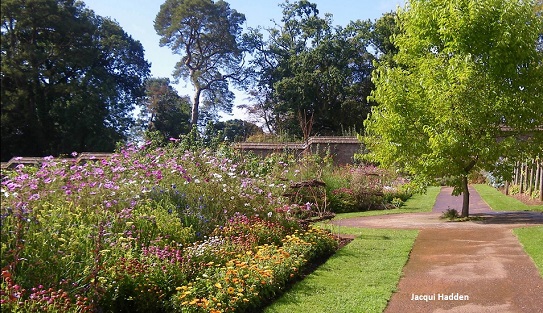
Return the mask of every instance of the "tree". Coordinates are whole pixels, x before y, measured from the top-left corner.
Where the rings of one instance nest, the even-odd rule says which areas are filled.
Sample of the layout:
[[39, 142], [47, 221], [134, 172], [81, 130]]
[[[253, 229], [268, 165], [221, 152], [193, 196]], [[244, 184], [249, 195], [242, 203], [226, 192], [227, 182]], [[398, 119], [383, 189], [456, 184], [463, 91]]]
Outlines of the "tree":
[[1, 3], [2, 24], [1, 29], [1, 125], [2, 161], [17, 155], [55, 155], [77, 151], [113, 151], [117, 142], [125, 139], [133, 120], [130, 114], [139, 98], [143, 95], [143, 81], [149, 73], [149, 64], [145, 61], [141, 44], [126, 34], [116, 22], [95, 15], [80, 2], [72, 0], [30, 0], [26, 1], [6, 0]]
[[233, 94], [229, 89], [229, 81], [235, 81], [240, 82], [244, 76], [243, 57], [245, 52], [242, 37], [242, 25], [245, 20], [245, 16], [230, 8], [229, 4], [220, 0], [215, 2], [211, 0], [168, 0], [162, 5], [154, 23], [157, 34], [161, 36], [160, 44], [171, 48], [173, 52], [182, 56], [181, 60], [175, 65], [174, 78], [188, 78], [195, 89], [192, 101], [191, 125], [197, 125], [199, 117], [199, 110], [202, 99], [207, 106], [217, 107], [227, 112], [231, 112], [232, 108]]
[[370, 42], [376, 51], [376, 58], [381, 62], [388, 62], [393, 65], [393, 55], [397, 54], [398, 50], [397, 46], [393, 43], [393, 38], [399, 34], [400, 30], [396, 22], [397, 16], [395, 12], [389, 12], [384, 14], [374, 22], [371, 28]]
[[534, 14], [534, 2], [519, 0], [413, 0], [398, 14], [401, 31], [394, 42], [400, 50], [393, 60], [400, 66], [381, 64], [372, 77], [377, 88], [371, 95], [378, 104], [365, 123], [367, 132], [364, 140], [369, 151], [367, 159], [377, 161], [382, 165], [400, 169], [414, 177], [414, 182], [423, 185], [434, 183], [436, 178], [446, 178], [447, 183], [453, 186], [456, 194], [463, 194], [462, 216], [469, 216], [468, 175], [475, 171], [484, 170], [511, 177], [511, 161], [542, 151], [543, 96], [543, 61], [541, 50], [537, 48], [543, 29], [542, 16]]
[[368, 51], [371, 23], [367, 21], [352, 22], [345, 28], [332, 26], [332, 15], [327, 14], [320, 16], [316, 4], [303, 0], [291, 3], [287, 1], [281, 5], [283, 12], [282, 24], [268, 30], [268, 40], [264, 41], [264, 36], [260, 34], [253, 35], [254, 43], [255, 57], [252, 63], [258, 74], [257, 82], [251, 93], [255, 104], [245, 107], [263, 117], [269, 129], [290, 134], [303, 134], [305, 138], [311, 133], [326, 135], [340, 134], [347, 129], [361, 129], [370, 105], [366, 99], [373, 87], [370, 79], [373, 57]]
[[243, 120], [237, 119], [222, 121], [211, 124], [210, 130], [211, 134], [206, 134], [209, 136], [216, 136], [220, 131], [224, 137], [224, 140], [230, 142], [240, 142], [245, 141], [249, 136], [264, 134], [261, 128], [255, 124]]
[[156, 131], [160, 133], [164, 139], [172, 138], [178, 138], [182, 134], [187, 134], [190, 130], [190, 98], [179, 96], [175, 89], [171, 86], [169, 78], [151, 78], [146, 81], [146, 95], [140, 120], [146, 131]]

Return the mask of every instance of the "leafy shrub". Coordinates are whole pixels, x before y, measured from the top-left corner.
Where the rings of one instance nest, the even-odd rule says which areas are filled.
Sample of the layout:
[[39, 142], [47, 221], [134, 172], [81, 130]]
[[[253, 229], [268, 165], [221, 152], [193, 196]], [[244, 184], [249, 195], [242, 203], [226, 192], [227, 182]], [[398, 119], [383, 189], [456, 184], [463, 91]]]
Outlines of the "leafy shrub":
[[352, 189], [348, 188], [339, 188], [332, 191], [329, 197], [330, 204], [329, 204], [332, 209], [335, 213], [341, 213], [352, 212], [356, 211], [360, 209], [357, 205], [357, 200]]
[[442, 219], [446, 219], [451, 220], [459, 218], [460, 216], [459, 212], [455, 209], [448, 208], [447, 210], [443, 212], [440, 218]]
[[[407, 188], [403, 179], [397, 175], [374, 166], [361, 164], [357, 166], [348, 166], [339, 168], [328, 174], [325, 180], [330, 186], [327, 185], [327, 196], [329, 200], [329, 205], [332, 211], [337, 213], [361, 211], [375, 209], [382, 209], [388, 207], [392, 202], [395, 197], [405, 201], [412, 196], [412, 192]], [[396, 201], [396, 206], [400, 203]]]
[[392, 206], [396, 208], [399, 208], [404, 205], [404, 201], [400, 198], [393, 198], [391, 202]]

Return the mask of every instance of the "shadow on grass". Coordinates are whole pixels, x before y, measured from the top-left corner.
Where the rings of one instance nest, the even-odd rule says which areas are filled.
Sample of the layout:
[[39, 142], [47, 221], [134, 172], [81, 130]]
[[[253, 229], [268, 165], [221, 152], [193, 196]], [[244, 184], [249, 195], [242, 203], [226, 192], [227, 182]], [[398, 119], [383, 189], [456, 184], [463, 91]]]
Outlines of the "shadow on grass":
[[477, 222], [483, 224], [498, 225], [519, 224], [534, 225], [543, 225], [543, 213], [537, 212], [530, 212], [517, 211], [513, 212], [497, 212], [478, 214], [472, 215], [482, 217], [483, 221]]

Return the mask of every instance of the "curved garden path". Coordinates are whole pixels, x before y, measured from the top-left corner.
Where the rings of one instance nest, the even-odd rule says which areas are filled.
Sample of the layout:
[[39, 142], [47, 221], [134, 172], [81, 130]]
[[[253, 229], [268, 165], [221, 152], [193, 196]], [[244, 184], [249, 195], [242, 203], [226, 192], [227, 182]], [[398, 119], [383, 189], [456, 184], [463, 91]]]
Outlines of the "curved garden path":
[[533, 262], [525, 252], [513, 233], [512, 228], [534, 225], [543, 225], [543, 213], [517, 212], [495, 212], [485, 203], [474, 189], [470, 187], [470, 213], [482, 217], [481, 221], [459, 222], [449, 222], [439, 219], [441, 213], [449, 208], [461, 209], [462, 197], [451, 196], [451, 188], [443, 187], [437, 198], [432, 213], [397, 214], [380, 216], [356, 218], [334, 221], [335, 225], [355, 227], [420, 229], [396, 292], [392, 296], [385, 313], [406, 312], [502, 312], [543, 312], [543, 280]]

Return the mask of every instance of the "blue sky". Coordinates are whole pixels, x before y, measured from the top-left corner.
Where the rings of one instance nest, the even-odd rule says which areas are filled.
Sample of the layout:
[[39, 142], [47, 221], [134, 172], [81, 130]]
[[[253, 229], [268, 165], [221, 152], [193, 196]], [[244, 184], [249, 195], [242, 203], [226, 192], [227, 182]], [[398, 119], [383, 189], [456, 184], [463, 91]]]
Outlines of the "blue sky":
[[[154, 30], [153, 23], [163, 1], [159, 0], [81, 0], [98, 15], [110, 17], [118, 22], [123, 29], [135, 39], [141, 42], [145, 50], [145, 57], [151, 64], [151, 75], [155, 77], [167, 77], [172, 79], [171, 74], [174, 68], [175, 63], [179, 60], [180, 56], [172, 54], [168, 47], [159, 47], [159, 37]], [[330, 12], [333, 16], [334, 25], [346, 26], [350, 21], [359, 19], [364, 20], [374, 20], [380, 17], [384, 13], [396, 10], [397, 6], [404, 4], [404, 0], [313, 0], [322, 15]], [[246, 15], [246, 26], [252, 27], [263, 26], [273, 26], [272, 19], [279, 22], [281, 18], [281, 9], [278, 5], [284, 1], [278, 0], [226, 0], [231, 8]], [[183, 95], [192, 95], [192, 90], [190, 84], [185, 82], [181, 82], [174, 87]], [[241, 104], [245, 97], [243, 92], [237, 91], [235, 104]], [[238, 110], [234, 110], [234, 116], [228, 118], [243, 118], [243, 113]]]

